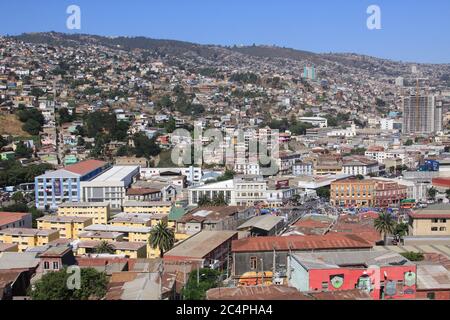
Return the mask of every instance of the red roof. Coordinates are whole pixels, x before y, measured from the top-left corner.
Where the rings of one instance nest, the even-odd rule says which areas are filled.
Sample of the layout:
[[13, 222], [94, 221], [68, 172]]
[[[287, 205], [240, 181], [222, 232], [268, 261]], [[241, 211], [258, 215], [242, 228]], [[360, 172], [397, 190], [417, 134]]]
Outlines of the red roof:
[[75, 165], [66, 166], [64, 169], [71, 172], [82, 175], [85, 175], [93, 171], [106, 165], [107, 163], [103, 161], [97, 160], [88, 160], [73, 164]]
[[450, 188], [450, 178], [433, 178], [432, 181], [433, 186], [438, 187]]
[[30, 213], [24, 213], [0, 212], [0, 227], [12, 223], [22, 220], [25, 216], [30, 215]]
[[232, 241], [232, 252], [253, 252], [279, 250], [283, 251], [294, 250], [323, 250], [330, 249], [363, 248], [372, 248], [372, 245], [360, 237], [352, 234], [328, 234], [324, 235], [294, 236], [276, 237], [255, 237]]

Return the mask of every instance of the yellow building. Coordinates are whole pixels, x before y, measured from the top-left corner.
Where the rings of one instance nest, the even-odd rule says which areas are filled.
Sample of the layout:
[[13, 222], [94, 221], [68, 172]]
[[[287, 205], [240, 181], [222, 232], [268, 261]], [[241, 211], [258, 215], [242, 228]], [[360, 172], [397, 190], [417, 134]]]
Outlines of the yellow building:
[[[147, 258], [147, 247], [145, 243], [139, 242], [109, 242], [112, 250], [114, 251], [113, 254], [118, 255], [122, 255], [128, 258], [136, 259], [141, 258]], [[95, 254], [97, 247], [101, 245], [102, 241], [81, 241], [77, 246], [77, 255]]]
[[123, 210], [125, 213], [140, 214], [164, 214], [168, 215], [170, 213], [172, 206], [172, 202], [165, 202], [157, 201], [153, 202], [133, 201], [126, 201], [123, 206]]
[[81, 217], [88, 217], [93, 219], [93, 224], [107, 224], [111, 214], [110, 211], [110, 206], [108, 202], [92, 203], [81, 202], [79, 203], [64, 203], [58, 206], [58, 216]]
[[[89, 236], [86, 235], [80, 236], [80, 240], [96, 240], [115, 241], [136, 242], [143, 243], [147, 244], [147, 258], [154, 258], [159, 256], [159, 249], [154, 249], [150, 247], [149, 242], [150, 233], [152, 228], [150, 227], [139, 227], [116, 225], [92, 225], [85, 228], [85, 232], [89, 233]], [[118, 235], [118, 234], [122, 235], [114, 240], [112, 240], [112, 235]]]
[[450, 236], [450, 204], [440, 204], [431, 206], [425, 209], [415, 210], [409, 214], [409, 236]]
[[333, 175], [337, 175], [342, 173], [342, 165], [337, 163], [338, 164], [319, 164], [315, 166], [314, 165], [314, 169], [313, 174], [319, 176], [328, 175], [332, 174]]
[[330, 189], [330, 203], [335, 206], [356, 207], [371, 207], [374, 205], [375, 197], [375, 192], [376, 182], [373, 180], [346, 179], [333, 182]]
[[18, 252], [24, 252], [26, 249], [38, 246], [42, 246], [46, 245], [50, 242], [59, 239], [59, 231], [55, 230], [42, 230], [22, 228], [10, 228], [8, 229], [0, 230], [0, 242], [8, 244], [18, 244]]
[[60, 238], [69, 239], [78, 239], [78, 234], [83, 232], [84, 228], [93, 224], [93, 219], [89, 217], [80, 217], [60, 216], [56, 216], [48, 215], [37, 219], [37, 228], [40, 230], [58, 230], [60, 234]]

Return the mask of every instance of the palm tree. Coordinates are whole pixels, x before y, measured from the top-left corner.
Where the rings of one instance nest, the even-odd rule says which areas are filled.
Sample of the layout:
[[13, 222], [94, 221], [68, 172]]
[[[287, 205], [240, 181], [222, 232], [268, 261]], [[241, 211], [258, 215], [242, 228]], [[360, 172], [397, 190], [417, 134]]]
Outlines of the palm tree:
[[160, 257], [163, 258], [165, 252], [169, 251], [174, 245], [175, 239], [174, 231], [168, 227], [167, 221], [160, 221], [157, 225], [153, 227], [150, 233], [149, 240], [150, 246], [154, 249], [160, 249]]
[[375, 228], [378, 232], [383, 233], [384, 239], [384, 245], [388, 244], [387, 243], [387, 238], [388, 234], [392, 234], [394, 231], [396, 224], [395, 220], [394, 220], [390, 214], [386, 213], [381, 213], [377, 219], [375, 219], [374, 224]]
[[115, 250], [112, 244], [106, 241], [102, 241], [95, 249], [95, 252], [98, 254], [112, 254], [116, 251]]
[[408, 228], [409, 230], [408, 224], [403, 223], [399, 223], [395, 225], [393, 233], [399, 242], [400, 243], [402, 243], [403, 239], [408, 233]]

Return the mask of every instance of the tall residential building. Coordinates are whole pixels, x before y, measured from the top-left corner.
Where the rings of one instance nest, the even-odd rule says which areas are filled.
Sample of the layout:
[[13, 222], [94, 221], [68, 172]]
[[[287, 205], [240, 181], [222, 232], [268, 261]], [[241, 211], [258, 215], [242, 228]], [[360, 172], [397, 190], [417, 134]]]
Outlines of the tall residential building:
[[73, 165], [67, 166], [62, 169], [54, 171], [49, 171], [42, 175], [35, 178], [35, 204], [37, 208], [42, 209], [46, 208], [53, 209], [58, 208], [58, 205], [65, 202], [77, 202], [81, 201], [81, 182], [89, 181], [96, 177], [109, 168], [109, 164], [105, 162], [96, 160], [87, 160]]
[[304, 72], [303, 77], [307, 79], [313, 80], [317, 79], [316, 78], [315, 66], [310, 67], [306, 66], [304, 68]]
[[410, 96], [403, 99], [403, 134], [416, 133], [434, 133], [442, 130], [442, 108], [436, 106], [435, 96]]

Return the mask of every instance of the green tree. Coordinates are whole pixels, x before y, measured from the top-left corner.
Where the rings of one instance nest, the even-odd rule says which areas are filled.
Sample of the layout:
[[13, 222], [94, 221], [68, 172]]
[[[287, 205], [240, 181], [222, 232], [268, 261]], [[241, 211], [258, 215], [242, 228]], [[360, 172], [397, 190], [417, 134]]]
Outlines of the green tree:
[[203, 196], [199, 198], [197, 205], [200, 207], [206, 206], [210, 206], [212, 205], [212, 201], [205, 195], [203, 195]]
[[396, 223], [393, 233], [394, 235], [399, 242], [401, 242], [404, 237], [408, 234], [408, 230], [409, 230], [408, 224], [402, 223], [398, 223], [397, 225]]
[[74, 120], [74, 117], [70, 114], [68, 109], [66, 108], [62, 108], [58, 110], [59, 119], [59, 123], [62, 124], [66, 123], [71, 122]]
[[319, 198], [330, 199], [330, 187], [321, 187], [316, 190], [317, 196], [321, 197]]
[[220, 272], [216, 270], [212, 269], [201, 268], [199, 271], [195, 270], [190, 273], [188, 280], [185, 286], [182, 290], [182, 297], [186, 300], [204, 300], [206, 297], [206, 292], [210, 289], [218, 287], [220, 284]]
[[19, 203], [25, 203], [25, 201], [26, 201], [24, 196], [22, 192], [18, 191], [19, 192], [15, 192], [11, 198], [11, 200], [13, 200], [16, 204]]
[[45, 93], [42, 89], [38, 88], [33, 88], [30, 93], [32, 95], [30, 96], [35, 96], [37, 99], [45, 94]]
[[153, 227], [150, 233], [149, 240], [150, 246], [154, 249], [160, 249], [160, 257], [162, 258], [164, 257], [164, 253], [168, 251], [173, 248], [175, 241], [175, 237], [173, 229], [168, 226], [167, 221], [160, 221], [157, 225]]
[[401, 255], [410, 261], [415, 262], [423, 261], [424, 259], [424, 254], [420, 252], [403, 252], [405, 253], [400, 253]]
[[166, 123], [164, 127], [167, 133], [173, 133], [176, 129], [176, 123], [174, 118], [172, 116], [167, 123]]
[[390, 214], [386, 213], [381, 213], [378, 218], [375, 219], [374, 223], [375, 229], [379, 232], [383, 234], [384, 242], [385, 246], [387, 243], [387, 238], [388, 234], [392, 234], [394, 232], [396, 223], [395, 221]]
[[414, 142], [410, 139], [408, 139], [404, 144], [404, 146], [412, 146]]
[[143, 157], [150, 158], [150, 157], [158, 155], [161, 151], [159, 147], [156, 143], [156, 139], [155, 138], [149, 139], [145, 134], [141, 133], [137, 133], [133, 138], [134, 146], [134, 152], [137, 157]]
[[34, 290], [30, 290], [30, 295], [33, 300], [100, 300], [105, 296], [107, 289], [107, 281], [106, 274], [99, 272], [92, 268], [82, 268], [80, 274], [80, 289], [76, 289], [70, 290], [67, 285], [69, 278], [72, 274], [67, 272], [66, 268], [56, 272], [50, 272], [43, 275], [42, 278], [35, 283]]
[[32, 215], [32, 227], [36, 229], [37, 227], [37, 219], [38, 219], [44, 216], [44, 213], [36, 208], [37, 207], [31, 207], [33, 208], [29, 208], [28, 213], [29, 211]]
[[0, 149], [7, 145], [8, 143], [6, 139], [5, 140], [1, 134], [0, 137]]
[[106, 241], [102, 241], [95, 249], [95, 252], [98, 254], [114, 254], [115, 250], [111, 243], [110, 243]]
[[24, 142], [20, 141], [16, 146], [15, 154], [19, 157], [22, 158], [30, 158], [32, 155], [33, 150], [32, 149], [27, 147]]
[[435, 200], [437, 193], [437, 189], [433, 187], [429, 189], [427, 193], [429, 198], [433, 200]]
[[229, 180], [233, 179], [236, 173], [232, 170], [230, 170], [226, 169], [223, 175], [218, 177], [216, 180], [217, 182]]
[[446, 196], [449, 200], [450, 198], [450, 189], [447, 189], [446, 192]]
[[212, 201], [212, 205], [215, 206], [226, 206], [227, 204], [227, 203], [223, 195], [224, 194], [219, 194], [219, 195], [213, 198]]
[[39, 134], [42, 129], [42, 125], [34, 119], [29, 119], [23, 124], [22, 129], [28, 133], [32, 135], [39, 135]]

